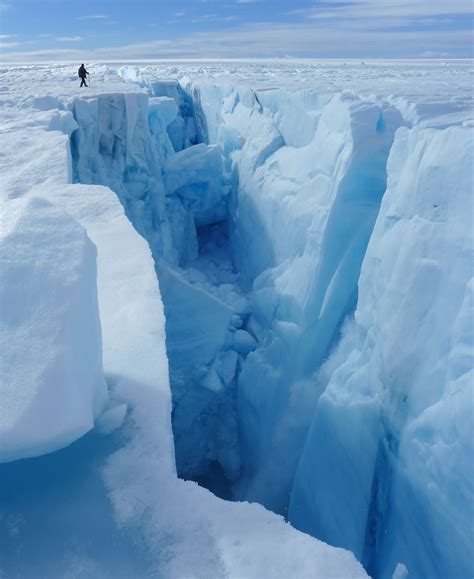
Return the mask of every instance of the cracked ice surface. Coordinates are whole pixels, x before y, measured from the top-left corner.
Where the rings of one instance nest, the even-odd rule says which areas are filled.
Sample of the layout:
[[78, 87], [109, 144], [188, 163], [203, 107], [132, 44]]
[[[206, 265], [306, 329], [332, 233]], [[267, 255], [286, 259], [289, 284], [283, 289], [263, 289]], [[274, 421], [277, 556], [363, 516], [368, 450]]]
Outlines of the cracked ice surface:
[[[175, 478], [167, 369], [170, 365], [176, 457], [179, 472], [227, 497], [256, 500], [283, 514], [299, 528], [354, 552], [374, 576], [471, 576], [469, 554], [472, 484], [469, 382], [472, 348], [469, 290], [472, 220], [467, 204], [472, 187], [469, 161], [472, 155], [469, 63], [274, 63], [151, 64], [141, 67], [94, 67], [102, 91], [79, 92], [61, 66], [53, 70], [53, 88], [42, 85], [26, 91], [22, 67], [4, 69], [3, 115], [8, 173], [7, 196], [28, 196], [30, 190], [65, 209], [84, 226], [98, 249], [98, 293], [104, 345], [104, 365], [111, 401], [92, 434], [58, 456], [56, 466], [93, 455], [98, 468], [89, 470], [73, 509], [79, 523], [69, 523], [76, 547], [66, 546], [61, 566], [95, 576], [114, 572], [108, 561], [115, 544], [141, 537], [119, 555], [123, 572], [182, 577], [192, 569], [196, 576], [280, 577], [349, 576], [363, 573], [349, 555], [299, 534], [256, 505], [222, 503], [203, 489]], [[13, 491], [25, 473], [12, 463], [7, 493], [14, 507], [4, 508], [3, 520], [13, 546], [30, 544], [37, 521]], [[99, 552], [83, 545], [80, 532], [87, 526], [81, 511], [91, 495], [111, 538]], [[149, 242], [166, 313], [166, 353], [161, 299], [147, 246], [131, 227], [109, 189], [115, 191], [135, 229]], [[57, 152], [62, 164], [36, 143], [44, 137]], [[33, 484], [26, 494], [40, 504]], [[33, 549], [31, 561], [48, 561]], [[119, 528], [110, 516], [109, 496]], [[11, 556], [7, 571], [20, 563]], [[53, 510], [60, 521], [63, 503]], [[64, 145], [72, 131], [71, 152]], [[90, 185], [66, 185], [73, 179]]]

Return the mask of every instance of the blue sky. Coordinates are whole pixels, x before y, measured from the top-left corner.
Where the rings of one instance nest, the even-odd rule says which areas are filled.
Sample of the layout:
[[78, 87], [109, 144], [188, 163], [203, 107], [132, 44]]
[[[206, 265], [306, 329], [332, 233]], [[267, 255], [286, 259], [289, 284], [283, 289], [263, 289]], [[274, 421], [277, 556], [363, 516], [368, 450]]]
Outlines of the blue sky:
[[473, 13], [471, 0], [172, 0], [8, 0], [0, 2], [0, 46], [3, 61], [112, 60], [120, 59], [280, 57], [348, 58], [471, 57], [473, 52]]

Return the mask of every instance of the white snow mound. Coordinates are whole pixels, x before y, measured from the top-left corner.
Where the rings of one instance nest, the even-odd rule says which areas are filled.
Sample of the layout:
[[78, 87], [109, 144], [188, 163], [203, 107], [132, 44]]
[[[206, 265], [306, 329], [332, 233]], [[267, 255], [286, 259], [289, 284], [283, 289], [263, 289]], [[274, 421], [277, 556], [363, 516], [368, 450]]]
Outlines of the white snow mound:
[[91, 429], [107, 398], [107, 392], [102, 370], [102, 348], [96, 284], [96, 249], [83, 228], [69, 215], [41, 198], [21, 199], [6, 204], [1, 238], [0, 321], [1, 375], [0, 462], [41, 455], [66, 446]]

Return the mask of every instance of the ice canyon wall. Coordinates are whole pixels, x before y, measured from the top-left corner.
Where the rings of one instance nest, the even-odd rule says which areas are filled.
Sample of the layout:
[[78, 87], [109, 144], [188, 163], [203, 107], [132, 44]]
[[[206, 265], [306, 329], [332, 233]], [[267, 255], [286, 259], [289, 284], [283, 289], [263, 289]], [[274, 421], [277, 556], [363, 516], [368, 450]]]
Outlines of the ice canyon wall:
[[150, 94], [106, 95], [73, 101], [70, 106], [79, 127], [70, 140], [76, 181], [108, 185], [118, 194], [133, 225], [150, 243], [165, 305], [177, 466], [181, 476], [201, 481], [222, 496], [257, 501], [286, 516], [296, 526], [335, 545], [351, 549], [376, 577], [391, 577], [399, 562], [406, 566], [410, 577], [470, 575], [469, 543], [472, 532], [472, 369], [472, 214], [469, 203], [473, 149], [472, 127], [456, 126], [439, 129], [411, 125], [395, 107], [382, 100], [361, 98], [350, 92], [324, 96], [313, 91], [263, 91], [200, 83], [151, 82], [125, 67], [120, 74], [147, 88]]

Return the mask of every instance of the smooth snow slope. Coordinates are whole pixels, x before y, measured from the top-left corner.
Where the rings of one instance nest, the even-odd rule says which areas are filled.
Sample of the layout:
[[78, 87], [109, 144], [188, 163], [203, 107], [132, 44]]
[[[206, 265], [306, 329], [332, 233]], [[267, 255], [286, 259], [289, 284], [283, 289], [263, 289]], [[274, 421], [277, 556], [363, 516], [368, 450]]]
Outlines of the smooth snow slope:
[[[2, 183], [2, 206], [8, 216], [20, 202], [30, 211], [28, 219], [34, 222], [50, 203], [73, 231], [85, 231], [97, 248], [97, 287], [103, 349], [96, 343], [94, 356], [103, 356], [103, 369], [111, 398], [92, 432], [75, 444], [49, 456], [2, 464], [0, 490], [1, 572], [8, 577], [245, 577], [364, 577], [365, 573], [350, 552], [333, 548], [299, 532], [260, 505], [221, 502], [208, 491], [176, 477], [170, 419], [171, 405], [165, 344], [163, 307], [149, 247], [131, 226], [115, 193], [103, 186], [71, 184], [77, 149], [68, 147], [68, 136], [78, 127], [69, 108], [80, 105], [65, 102], [79, 93], [72, 71], [59, 67], [45, 85], [43, 71], [18, 68], [2, 70], [2, 158], [7, 177]], [[149, 173], [139, 166], [140, 155], [124, 150], [122, 170], [132, 177], [128, 188], [116, 185], [130, 217], [135, 210], [149, 216], [150, 197], [160, 206], [159, 191], [161, 172]], [[138, 152], [147, 127], [140, 124], [144, 99], [138, 93], [125, 99], [142, 132], [126, 133], [130, 144], [134, 137]], [[43, 418], [51, 426], [64, 409], [53, 389], [59, 387], [61, 396], [70, 394], [69, 384], [52, 381], [46, 384], [54, 401]], [[131, 92], [111, 73], [105, 71], [104, 90], [117, 96], [103, 98], [109, 112], [121, 94]], [[58, 262], [67, 258], [55, 239], [44, 236], [40, 242]], [[82, 320], [71, 320], [62, 346], [73, 347], [75, 332]], [[98, 147], [107, 159], [120, 141], [99, 140]], [[144, 234], [157, 231], [155, 254], [160, 246], [159, 222], [145, 222]], [[116, 166], [101, 165], [107, 179], [117, 175]], [[153, 155], [163, 155], [169, 145], [165, 138]], [[140, 202], [145, 191], [147, 203], [126, 204], [126, 194]], [[74, 347], [74, 364], [84, 362], [81, 351]], [[166, 119], [171, 105], [165, 101], [161, 111]], [[22, 328], [31, 338], [37, 324]], [[2, 303], [2, 317], [7, 315], [9, 303]], [[60, 89], [49, 86], [55, 79], [63, 84]], [[93, 111], [93, 98], [83, 103]], [[178, 259], [179, 251], [173, 252], [169, 260]], [[89, 331], [88, 346], [95, 346]], [[22, 283], [29, 284], [27, 269]], [[90, 281], [79, 272], [79, 281]], [[17, 363], [26, 372], [24, 359]], [[32, 198], [44, 199], [37, 206]], [[63, 446], [72, 440], [63, 436]], [[21, 232], [32, 241], [27, 229]], [[241, 298], [229, 296], [234, 304]], [[62, 226], [57, 235], [67, 233]], [[245, 340], [238, 341], [245, 351]]]

